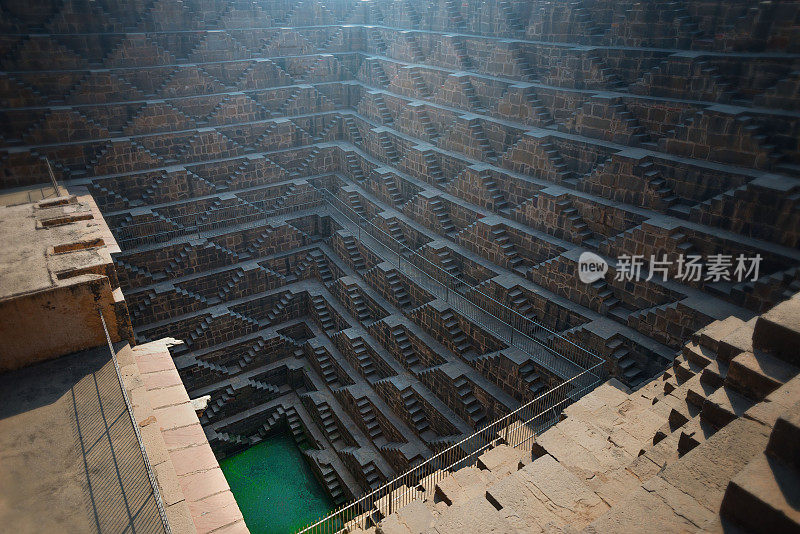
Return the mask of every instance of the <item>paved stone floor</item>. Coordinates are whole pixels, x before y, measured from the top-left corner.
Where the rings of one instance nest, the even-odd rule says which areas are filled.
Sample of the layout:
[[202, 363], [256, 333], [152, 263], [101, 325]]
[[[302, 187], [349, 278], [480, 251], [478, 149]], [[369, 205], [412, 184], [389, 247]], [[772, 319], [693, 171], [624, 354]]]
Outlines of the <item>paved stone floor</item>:
[[100, 347], [0, 375], [0, 489], [0, 523], [4, 532], [130, 532], [155, 533], [164, 531], [136, 437], [128, 414], [108, 347]]

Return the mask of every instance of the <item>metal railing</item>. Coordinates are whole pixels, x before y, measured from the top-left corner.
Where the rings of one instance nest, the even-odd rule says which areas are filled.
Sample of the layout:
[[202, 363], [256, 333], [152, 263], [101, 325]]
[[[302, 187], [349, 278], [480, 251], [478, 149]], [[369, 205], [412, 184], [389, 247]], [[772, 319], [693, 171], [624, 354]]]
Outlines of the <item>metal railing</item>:
[[257, 215], [251, 212], [242, 215], [243, 205], [231, 206], [179, 215], [195, 222], [176, 229], [172, 216], [164, 222], [172, 227], [160, 233], [122, 237], [117, 240], [122, 244], [165, 241], [181, 235], [190, 235], [236, 224], [255, 223], [285, 212], [297, 211], [322, 204], [334, 211], [329, 213], [338, 224], [354, 233], [359, 242], [385, 261], [396, 261], [399, 271], [416, 285], [447, 302], [453, 310], [490, 332], [500, 340], [523, 351], [535, 362], [559, 378], [560, 383], [517, 409], [428, 459], [379, 488], [342, 507], [303, 529], [298, 533], [337, 532], [355, 527], [366, 528], [413, 500], [432, 494], [434, 485], [452, 471], [473, 464], [482, 453], [501, 443], [520, 448], [555, 423], [564, 408], [590, 391], [605, 379], [605, 361], [556, 332], [500, 302], [477, 286], [457, 278], [375, 224], [328, 189], [314, 186], [314, 191], [298, 193], [307, 200], [283, 207], [275, 205], [278, 199], [293, 196], [286, 195], [247, 204], [260, 207]]
[[158, 483], [146, 452], [145, 448], [133, 410], [133, 408], [127, 393], [123, 380], [117, 359], [116, 354], [102, 311], [99, 308], [98, 311], [106, 338], [122, 394], [126, 407], [139, 447], [152, 490], [155, 503], [166, 534], [171, 534], [171, 529], [165, 511], [162, 499], [158, 487]]
[[40, 197], [38, 199], [31, 193], [35, 193], [35, 189], [28, 189], [27, 194], [28, 202], [31, 203], [40, 201], [48, 198], [52, 196], [58, 197], [61, 193], [56, 177], [54, 173], [49, 159], [46, 157], [44, 158], [50, 181], [50, 186], [52, 189], [51, 193], [46, 192], [47, 185], [39, 185], [38, 189]]
[[350, 531], [356, 528], [365, 529], [376, 524], [383, 518], [414, 500], [432, 497], [436, 484], [455, 470], [475, 464], [481, 454], [502, 443], [515, 448], [523, 446], [558, 421], [559, 414], [567, 406], [589, 392], [603, 380], [600, 370], [603, 364], [599, 364], [547, 391], [536, 398], [457, 443], [440, 452], [379, 488], [338, 509], [316, 522], [299, 530], [297, 534], [324, 533], [336, 533], [346, 529]]
[[[472, 321], [478, 321], [497, 337], [527, 353], [538, 363], [546, 367], [563, 379], [568, 379], [604, 360], [594, 354], [534, 320], [510, 308], [476, 286], [456, 277], [423, 256], [419, 252], [400, 242], [359, 213], [329, 190], [318, 188], [329, 206], [357, 227], [356, 236], [361, 243], [368, 246], [370, 241], [390, 250], [396, 258], [399, 270], [418, 285], [446, 301], [453, 309]], [[377, 254], [382, 259], [389, 260], [385, 250]], [[563, 358], [567, 358], [572, 365], [564, 365]], [[476, 304], [475, 300], [481, 300], [483, 305]]]
[[367, 245], [382, 248], [376, 255], [389, 260], [388, 252], [395, 256], [399, 270], [420, 287], [449, 303], [453, 310], [474, 322], [478, 322], [499, 339], [529, 354], [534, 361], [562, 379], [567, 379], [601, 361], [597, 356], [531, 318], [522, 314], [499, 301], [480, 288], [454, 276], [413, 249], [399, 241], [350, 206], [328, 189], [314, 186], [312, 190], [249, 202], [243, 205], [226, 206], [165, 216], [153, 212], [164, 219], [130, 224], [115, 230], [118, 244], [126, 249], [145, 244], [161, 243], [180, 237], [191, 235], [201, 236], [222, 228], [248, 224], [256, 225], [273, 216], [309, 209], [324, 203], [351, 224], [358, 240]]
[[[509, 343], [527, 352], [533, 359], [565, 379], [561, 383], [508, 414], [419, 464], [381, 487], [338, 509], [316, 522], [300, 530], [297, 534], [316, 533], [335, 533], [343, 530], [364, 529], [376, 524], [383, 518], [414, 500], [433, 495], [435, 484], [455, 470], [474, 464], [481, 454], [502, 443], [518, 449], [556, 422], [563, 409], [593, 389], [604, 380], [604, 360], [529, 318], [509, 308], [478, 288], [456, 278], [377, 226], [327, 189], [317, 189], [325, 196], [326, 204], [357, 227], [355, 237], [370, 249], [369, 241], [378, 242], [396, 253], [399, 270], [416, 284], [440, 298], [444, 290], [444, 298], [453, 309]], [[470, 300], [466, 295], [479, 296], [490, 305], [491, 311], [482, 308]], [[377, 255], [385, 260], [389, 259], [384, 252]]]

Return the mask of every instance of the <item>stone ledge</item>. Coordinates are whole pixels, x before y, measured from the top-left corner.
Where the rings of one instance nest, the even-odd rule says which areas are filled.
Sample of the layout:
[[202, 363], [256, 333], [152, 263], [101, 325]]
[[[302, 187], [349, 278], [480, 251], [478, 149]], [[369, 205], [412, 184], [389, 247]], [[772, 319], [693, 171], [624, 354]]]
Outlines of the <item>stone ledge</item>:
[[248, 532], [241, 513], [209, 444], [176, 369], [168, 347], [179, 342], [170, 338], [166, 338], [135, 347], [132, 351], [137, 365], [142, 372], [142, 388], [145, 392], [143, 401], [152, 406], [149, 417], [140, 421], [140, 425], [152, 426], [160, 430], [159, 436], [153, 438], [156, 447], [163, 447], [169, 458], [159, 465], [159, 473], [165, 475], [167, 482], [159, 481], [170, 521], [178, 522], [178, 532], [195, 532], [202, 534], [212, 532]]

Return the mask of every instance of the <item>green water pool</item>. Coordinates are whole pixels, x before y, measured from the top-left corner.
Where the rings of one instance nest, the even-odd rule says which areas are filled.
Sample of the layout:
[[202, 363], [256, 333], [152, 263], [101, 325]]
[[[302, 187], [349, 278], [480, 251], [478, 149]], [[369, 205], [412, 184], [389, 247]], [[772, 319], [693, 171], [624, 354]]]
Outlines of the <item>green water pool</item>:
[[333, 504], [325, 489], [317, 480], [291, 436], [278, 435], [220, 462], [221, 467], [244, 517], [247, 526], [252, 534], [281, 534], [292, 533], [323, 516], [333, 509]]

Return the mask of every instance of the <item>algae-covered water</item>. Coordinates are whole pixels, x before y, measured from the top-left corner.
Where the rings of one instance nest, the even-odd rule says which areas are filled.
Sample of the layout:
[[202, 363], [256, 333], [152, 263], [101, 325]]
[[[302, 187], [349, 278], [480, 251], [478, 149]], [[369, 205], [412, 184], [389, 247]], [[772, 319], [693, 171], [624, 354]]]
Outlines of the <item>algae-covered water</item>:
[[294, 441], [288, 434], [278, 435], [220, 462], [221, 467], [244, 517], [247, 526], [252, 534], [281, 534], [292, 533], [323, 516], [333, 509], [333, 504], [324, 487], [318, 482]]

